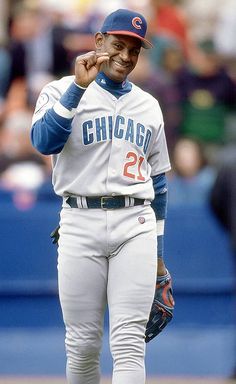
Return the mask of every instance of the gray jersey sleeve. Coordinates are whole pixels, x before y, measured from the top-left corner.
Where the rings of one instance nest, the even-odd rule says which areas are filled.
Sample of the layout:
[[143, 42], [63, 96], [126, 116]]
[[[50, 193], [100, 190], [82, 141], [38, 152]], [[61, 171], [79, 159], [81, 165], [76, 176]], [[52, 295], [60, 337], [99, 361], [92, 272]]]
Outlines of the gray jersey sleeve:
[[38, 98], [33, 116], [32, 123], [33, 124], [38, 120], [45, 114], [47, 110], [53, 107], [55, 103], [59, 100], [61, 96], [66, 90], [72, 82], [74, 78], [73, 76], [68, 76], [58, 80], [56, 80], [46, 85], [42, 90]]
[[164, 123], [162, 113], [158, 103], [157, 104], [156, 108], [157, 112], [156, 121], [159, 122], [159, 126], [157, 130], [156, 136], [152, 144], [151, 150], [148, 159], [148, 161], [151, 166], [151, 176], [153, 176], [169, 171], [171, 168], [168, 150], [165, 133], [164, 128]]

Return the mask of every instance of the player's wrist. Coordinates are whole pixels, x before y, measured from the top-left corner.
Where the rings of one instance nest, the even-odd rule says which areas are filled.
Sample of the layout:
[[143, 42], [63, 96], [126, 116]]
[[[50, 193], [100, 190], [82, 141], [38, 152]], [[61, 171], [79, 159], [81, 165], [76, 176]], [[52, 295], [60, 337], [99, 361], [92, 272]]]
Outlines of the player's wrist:
[[167, 268], [166, 270], [165, 264], [162, 258], [158, 257], [158, 262], [157, 273], [157, 277], [164, 276], [168, 273]]
[[75, 80], [74, 82], [75, 86], [77, 86], [79, 89], [86, 90], [89, 84], [85, 85], [85, 84], [82, 85]]

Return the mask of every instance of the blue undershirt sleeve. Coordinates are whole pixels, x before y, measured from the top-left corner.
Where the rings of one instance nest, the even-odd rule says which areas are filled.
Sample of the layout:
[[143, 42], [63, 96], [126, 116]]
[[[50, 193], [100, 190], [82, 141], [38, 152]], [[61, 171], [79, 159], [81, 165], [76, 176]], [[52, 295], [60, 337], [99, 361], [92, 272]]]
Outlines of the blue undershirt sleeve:
[[167, 215], [167, 180], [164, 172], [162, 174], [155, 176], [152, 177], [153, 182], [153, 186], [155, 194], [155, 197], [151, 205], [154, 211], [156, 216], [156, 220], [161, 220], [166, 219]]
[[157, 253], [159, 258], [163, 258], [164, 254], [164, 220], [166, 219], [167, 215], [167, 180], [165, 175], [164, 173], [159, 175], [152, 177], [155, 196], [154, 200], [153, 200], [151, 205], [155, 213], [157, 224], [158, 226], [158, 221], [163, 221], [163, 234], [157, 234], [158, 247], [158, 251]]
[[55, 154], [60, 153], [64, 146], [71, 132], [71, 125], [72, 119], [68, 119], [60, 116], [51, 108], [45, 114], [42, 118], [34, 123], [32, 127], [31, 134], [31, 140], [34, 147], [41, 153], [45, 155]]
[[73, 82], [69, 87], [66, 92], [62, 95], [60, 99], [60, 103], [66, 108], [71, 111], [72, 109], [77, 108], [78, 104], [79, 104], [80, 100], [84, 93], [86, 89], [81, 87], [77, 85]]
[[80, 100], [86, 90], [78, 86], [74, 83], [72, 83], [67, 90], [55, 104], [51, 109], [47, 110], [43, 117], [34, 123], [31, 130], [31, 140], [34, 147], [43, 154], [47, 155], [59, 153], [63, 148], [72, 130], [71, 124]]

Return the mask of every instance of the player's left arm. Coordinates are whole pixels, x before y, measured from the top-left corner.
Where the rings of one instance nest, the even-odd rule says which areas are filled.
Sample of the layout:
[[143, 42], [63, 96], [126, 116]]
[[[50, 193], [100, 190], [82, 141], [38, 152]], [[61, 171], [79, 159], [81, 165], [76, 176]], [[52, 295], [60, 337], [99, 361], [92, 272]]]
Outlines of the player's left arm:
[[[151, 205], [155, 213], [157, 226], [156, 228], [157, 230], [158, 250], [157, 254], [159, 258], [163, 261], [164, 249], [163, 247], [164, 245], [163, 241], [164, 235], [165, 220], [167, 216], [167, 208], [168, 194], [167, 181], [165, 173], [161, 173], [163, 174], [157, 175], [152, 177], [154, 191], [155, 193], [155, 197]], [[163, 269], [163, 262], [158, 267], [158, 271], [157, 271], [159, 275], [162, 275], [166, 272]]]
[[165, 173], [160, 174], [152, 177], [155, 194], [155, 198], [152, 202], [152, 207], [156, 216], [158, 250], [157, 248], [158, 265], [155, 294], [151, 310], [149, 320], [147, 324], [145, 335], [145, 342], [147, 343], [160, 333], [171, 320], [173, 316], [174, 304], [171, 277], [169, 271], [166, 269], [164, 259], [164, 236], [165, 220], [167, 216], [167, 210], [168, 192], [167, 181]]

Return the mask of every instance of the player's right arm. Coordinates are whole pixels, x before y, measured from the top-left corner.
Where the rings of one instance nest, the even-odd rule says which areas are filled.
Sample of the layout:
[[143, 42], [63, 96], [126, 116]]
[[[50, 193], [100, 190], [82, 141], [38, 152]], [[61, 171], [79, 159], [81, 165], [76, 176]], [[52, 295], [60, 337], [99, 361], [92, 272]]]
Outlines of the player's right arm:
[[75, 76], [74, 80], [63, 94], [57, 89], [56, 82], [44, 88], [41, 93], [37, 102], [32, 124], [31, 135], [31, 140], [34, 147], [41, 153], [46, 155], [60, 153], [64, 146], [72, 130], [71, 124], [75, 115], [77, 107], [84, 93], [86, 88], [96, 77], [100, 69], [101, 64], [109, 59], [108, 53], [97, 53], [93, 51], [77, 57], [75, 63]]
[[46, 155], [60, 153], [69, 137], [72, 129], [71, 124], [78, 104], [85, 90], [79, 87], [73, 82], [72, 82], [63, 95], [57, 88], [57, 81], [45, 86], [41, 93], [36, 104], [31, 131], [31, 140], [34, 147], [41, 153]]

